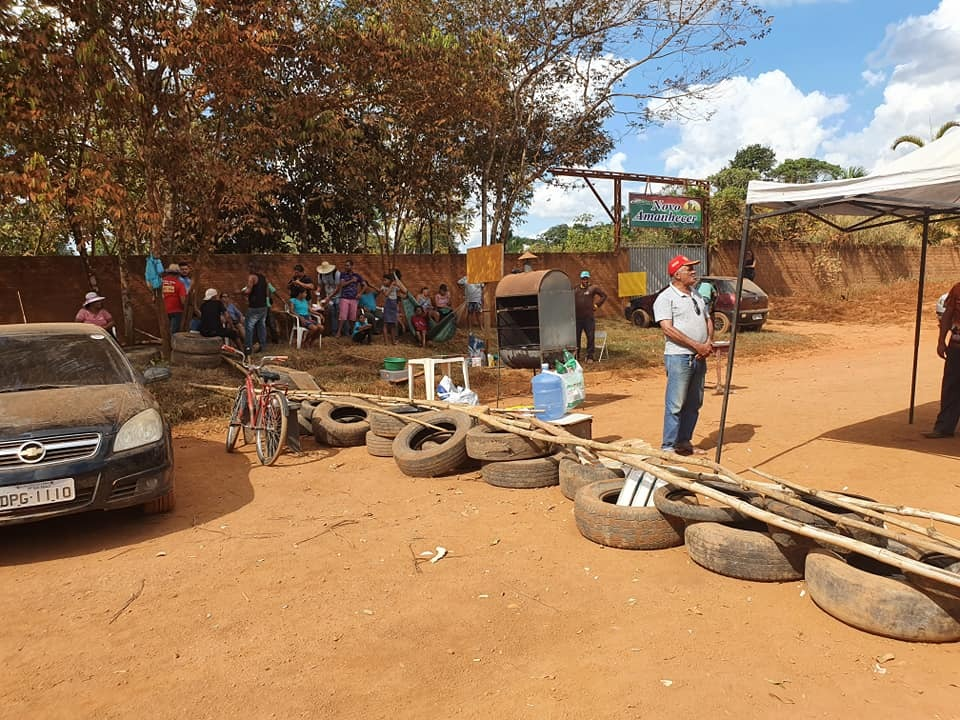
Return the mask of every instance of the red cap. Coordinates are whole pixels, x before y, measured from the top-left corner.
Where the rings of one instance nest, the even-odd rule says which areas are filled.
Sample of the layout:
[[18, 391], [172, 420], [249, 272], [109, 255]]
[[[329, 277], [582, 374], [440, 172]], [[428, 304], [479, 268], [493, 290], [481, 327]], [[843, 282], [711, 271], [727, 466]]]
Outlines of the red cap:
[[691, 266], [699, 264], [700, 260], [691, 260], [683, 255], [679, 255], [670, 260], [667, 267], [669, 276], [671, 277], [682, 267], [687, 266]]

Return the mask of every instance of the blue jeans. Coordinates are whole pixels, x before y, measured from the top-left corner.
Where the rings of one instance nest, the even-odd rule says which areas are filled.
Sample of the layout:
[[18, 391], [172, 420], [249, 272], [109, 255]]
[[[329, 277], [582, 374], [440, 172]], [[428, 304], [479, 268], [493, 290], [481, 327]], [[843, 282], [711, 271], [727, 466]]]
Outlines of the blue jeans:
[[182, 313], [168, 313], [168, 319], [169, 319], [171, 335], [178, 333], [180, 330], [182, 317]]
[[671, 451], [679, 447], [690, 446], [693, 434], [699, 415], [703, 400], [706, 363], [705, 359], [697, 359], [692, 355], [665, 355], [664, 360], [667, 376], [663, 430], [662, 449]]
[[264, 307], [262, 308], [249, 308], [245, 318], [245, 350], [248, 355], [252, 353], [252, 348], [255, 337], [259, 340], [261, 352], [263, 352], [267, 344], [266, 329], [266, 320], [268, 308]]

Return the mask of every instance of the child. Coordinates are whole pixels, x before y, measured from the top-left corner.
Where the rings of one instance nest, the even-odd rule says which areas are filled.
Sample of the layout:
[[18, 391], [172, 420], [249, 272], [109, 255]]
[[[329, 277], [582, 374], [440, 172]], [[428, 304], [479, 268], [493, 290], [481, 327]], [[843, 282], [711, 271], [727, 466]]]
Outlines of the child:
[[291, 297], [290, 301], [292, 312], [299, 318], [302, 325], [308, 329], [308, 332], [302, 343], [302, 348], [308, 348], [312, 346], [322, 331], [322, 327], [317, 320], [317, 316], [311, 315], [309, 303], [307, 299], [307, 289], [303, 287], [295, 287], [295, 295]]
[[362, 309], [358, 318], [354, 325], [352, 333], [352, 340], [356, 343], [361, 343], [370, 344], [372, 340], [372, 334], [374, 318], [367, 309]]
[[438, 312], [440, 317], [444, 317], [452, 311], [451, 304], [451, 298], [449, 290], [446, 284], [440, 284], [438, 293], [434, 299], [434, 305]]
[[411, 320], [412, 325], [415, 333], [420, 342], [421, 347], [426, 347], [426, 336], [428, 328], [428, 319], [426, 314], [422, 305], [418, 305]]
[[439, 319], [439, 314], [434, 309], [429, 296], [429, 287], [423, 287], [415, 299], [418, 306], [422, 308], [426, 316], [431, 317], [437, 322]]

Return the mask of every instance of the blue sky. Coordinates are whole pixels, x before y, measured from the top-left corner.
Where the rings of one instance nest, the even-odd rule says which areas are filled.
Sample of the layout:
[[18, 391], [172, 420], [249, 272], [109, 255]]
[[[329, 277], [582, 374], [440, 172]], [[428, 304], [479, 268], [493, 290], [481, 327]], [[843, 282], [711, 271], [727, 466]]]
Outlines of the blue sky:
[[[696, 107], [697, 115], [713, 114], [709, 120], [673, 123], [624, 136], [611, 156], [597, 168], [637, 173], [702, 178], [722, 168], [739, 148], [756, 142], [775, 149], [778, 161], [798, 157], [817, 157], [843, 166], [862, 165], [869, 171], [914, 148], [903, 144], [895, 153], [889, 149], [894, 138], [907, 132], [927, 139], [943, 123], [960, 117], [960, 0], [761, 0], [774, 19], [770, 35], [741, 49], [745, 66]], [[606, 215], [587, 188], [567, 189], [539, 186], [528, 216], [515, 232], [532, 237], [554, 225], [569, 222], [587, 212], [600, 222]], [[611, 203], [613, 185], [597, 182], [598, 191]], [[624, 184], [624, 194], [645, 189]]]

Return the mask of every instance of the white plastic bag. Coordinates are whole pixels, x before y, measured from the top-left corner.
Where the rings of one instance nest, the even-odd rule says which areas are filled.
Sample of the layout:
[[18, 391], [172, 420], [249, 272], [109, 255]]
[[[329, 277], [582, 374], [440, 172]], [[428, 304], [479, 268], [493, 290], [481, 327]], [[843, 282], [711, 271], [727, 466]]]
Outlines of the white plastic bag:
[[478, 396], [474, 391], [465, 389], [454, 384], [449, 376], [444, 375], [440, 381], [437, 388], [437, 397], [452, 404], [475, 405], [479, 404]]
[[571, 410], [583, 403], [585, 399], [585, 381], [582, 367], [571, 353], [564, 351], [564, 361], [556, 365], [563, 368], [560, 375], [564, 382], [566, 409]]

